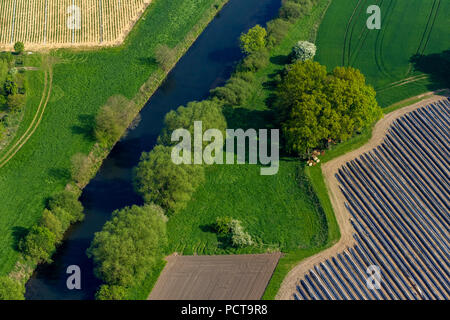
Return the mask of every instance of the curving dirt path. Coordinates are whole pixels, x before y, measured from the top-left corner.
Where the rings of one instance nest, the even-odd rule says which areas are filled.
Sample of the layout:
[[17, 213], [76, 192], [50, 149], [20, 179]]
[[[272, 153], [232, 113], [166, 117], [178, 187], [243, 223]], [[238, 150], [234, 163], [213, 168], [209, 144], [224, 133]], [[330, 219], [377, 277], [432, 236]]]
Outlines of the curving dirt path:
[[49, 63], [44, 75], [44, 88], [40, 102], [40, 103], [32, 121], [27, 129], [23, 135], [17, 140], [13, 146], [10, 146], [6, 153], [0, 158], [0, 168], [4, 167], [17, 153], [25, 144], [31, 137], [35, 132], [37, 128], [41, 122], [51, 94], [52, 86], [53, 74], [51, 64]]
[[295, 287], [300, 280], [314, 265], [340, 253], [349, 247], [354, 245], [354, 240], [352, 236], [354, 230], [349, 220], [351, 216], [345, 206], [345, 198], [340, 190], [338, 181], [335, 177], [335, 173], [347, 162], [356, 158], [362, 154], [371, 150], [382, 143], [387, 132], [393, 121], [407, 113], [436, 101], [443, 99], [445, 97], [450, 97], [448, 89], [445, 93], [441, 93], [433, 92], [421, 95], [413, 98], [421, 98], [429, 95], [430, 97], [414, 104], [394, 111], [384, 116], [375, 126], [373, 130], [371, 139], [363, 146], [359, 148], [323, 164], [321, 168], [332, 204], [337, 221], [339, 225], [341, 236], [340, 240], [333, 246], [317, 254], [307, 258], [302, 261], [290, 271], [284, 280], [276, 297], [277, 300], [292, 300]]

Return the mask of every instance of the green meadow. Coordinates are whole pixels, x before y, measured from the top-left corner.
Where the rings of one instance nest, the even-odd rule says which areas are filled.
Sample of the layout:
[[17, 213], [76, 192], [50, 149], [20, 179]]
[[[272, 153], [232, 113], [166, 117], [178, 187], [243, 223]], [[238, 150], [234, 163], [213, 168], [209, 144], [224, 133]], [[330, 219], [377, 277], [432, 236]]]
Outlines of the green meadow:
[[[212, 5], [224, 2], [215, 0], [187, 0], [171, 1], [155, 0], [150, 6], [122, 46], [90, 51], [59, 50], [50, 52], [53, 62], [53, 87], [51, 97], [41, 123], [33, 135], [24, 146], [7, 165], [0, 169], [0, 275], [7, 274], [15, 264], [19, 254], [15, 249], [17, 238], [24, 230], [34, 224], [40, 217], [49, 196], [63, 189], [70, 178], [70, 160], [73, 155], [80, 152], [87, 154], [94, 144], [91, 133], [94, 118], [100, 108], [110, 96], [120, 94], [130, 99], [138, 93], [140, 87], [153, 75], [162, 73], [154, 58], [154, 52], [157, 44], [165, 44], [172, 47], [183, 42], [189, 31], [208, 15], [214, 14], [216, 10]], [[30, 76], [30, 94], [25, 117], [33, 113], [32, 108], [38, 104], [42, 93], [43, 81], [43, 71], [29, 71], [36, 73]]]
[[[377, 91], [377, 98], [381, 106], [385, 107], [399, 101], [424, 92], [441, 88], [446, 85], [417, 69], [416, 71], [410, 59], [415, 55], [421, 55], [440, 54], [444, 51], [449, 49], [450, 22], [448, 15], [450, 8], [450, 2], [443, 0], [342, 0], [332, 2], [319, 29], [317, 40], [318, 52], [315, 60], [331, 68], [338, 66], [352, 66], [361, 70], [369, 82]], [[369, 30], [365, 24], [369, 16], [366, 11], [369, 6], [374, 4], [379, 6], [381, 10], [381, 30]]]

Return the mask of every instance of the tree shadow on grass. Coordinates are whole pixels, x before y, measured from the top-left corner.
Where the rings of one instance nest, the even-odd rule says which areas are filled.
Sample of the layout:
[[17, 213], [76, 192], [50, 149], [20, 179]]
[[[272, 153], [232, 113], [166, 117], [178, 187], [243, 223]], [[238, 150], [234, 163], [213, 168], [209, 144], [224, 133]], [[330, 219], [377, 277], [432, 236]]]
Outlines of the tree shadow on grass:
[[227, 122], [228, 128], [241, 129], [246, 130], [252, 128], [256, 130], [261, 129], [269, 128], [271, 123], [273, 123], [273, 112], [270, 110], [250, 110], [245, 108], [239, 107], [233, 107], [228, 105], [223, 107], [223, 112]]
[[421, 72], [425, 73], [429, 75], [432, 83], [429, 87], [430, 90], [435, 90], [437, 86], [448, 88], [450, 88], [450, 50], [446, 50], [442, 52], [426, 55], [416, 54], [410, 58], [410, 62], [412, 63], [415, 70]]
[[270, 62], [276, 65], [284, 66], [290, 62], [290, 57], [287, 55], [278, 55], [270, 58]]
[[66, 168], [51, 168], [48, 170], [49, 176], [50, 176], [58, 180], [63, 180], [63, 181], [67, 180], [71, 178], [71, 174], [70, 171]]
[[85, 114], [78, 117], [79, 121], [79, 125], [76, 125], [72, 126], [72, 133], [79, 135], [83, 135], [84, 137], [90, 141], [94, 141], [95, 139], [94, 135], [95, 121], [95, 117], [92, 115]]
[[22, 239], [28, 234], [29, 230], [29, 229], [20, 226], [16, 226], [12, 228], [12, 234], [14, 241], [12, 246], [15, 251], [19, 250], [19, 244]]

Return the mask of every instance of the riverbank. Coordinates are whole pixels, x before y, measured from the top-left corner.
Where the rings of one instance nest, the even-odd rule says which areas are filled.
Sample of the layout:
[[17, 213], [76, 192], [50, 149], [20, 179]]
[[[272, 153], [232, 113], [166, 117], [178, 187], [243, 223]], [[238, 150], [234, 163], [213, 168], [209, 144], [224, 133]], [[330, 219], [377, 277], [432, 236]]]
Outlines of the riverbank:
[[[12, 219], [17, 213], [25, 211], [31, 213], [20, 221], [15, 220], [15, 227], [27, 228], [40, 218], [46, 198], [65, 187], [70, 177], [67, 175], [71, 156], [77, 152], [95, 153], [95, 170], [91, 171], [96, 173], [113, 146], [101, 147], [93, 141], [88, 131], [92, 123], [89, 118], [95, 115], [104, 100], [118, 91], [128, 96], [133, 95], [132, 99], [137, 106], [136, 114], [144, 107], [145, 103], [161, 84], [170, 70], [191, 46], [204, 29], [228, 1], [203, 0], [193, 5], [188, 1], [175, 7], [175, 11], [180, 11], [180, 16], [170, 24], [160, 22], [167, 20], [166, 16], [172, 9], [170, 5], [158, 0], [151, 4], [122, 47], [100, 50], [96, 52], [75, 52], [68, 50], [61, 50], [48, 53], [60, 57], [61, 63], [55, 66], [55, 82], [53, 95], [47, 112], [41, 125], [35, 135], [10, 163], [2, 169], [2, 178], [0, 188], [9, 201], [2, 202], [5, 212], [12, 211]], [[170, 35], [171, 45], [175, 47], [177, 58], [168, 69], [162, 70], [147, 56], [157, 45], [148, 36], [148, 29], [158, 30], [152, 25], [159, 22], [159, 28], [165, 31], [150, 37], [157, 38], [165, 34]], [[17, 239], [11, 232], [6, 232], [10, 227], [2, 233], [2, 239], [0, 273], [4, 274], [9, 272], [16, 261], [21, 260], [17, 252], [11, 251]], [[23, 282], [30, 276], [35, 266], [20, 264], [13, 271], [15, 276], [19, 275]], [[119, 62], [117, 70], [128, 70], [128, 78], [135, 80], [128, 83], [126, 73], [107, 72], [106, 65], [110, 70], [114, 65], [113, 61]], [[15, 179], [14, 197], [8, 198], [8, 181]], [[127, 61], [132, 64], [144, 65], [137, 75], [132, 68], [126, 66]], [[21, 179], [18, 179], [18, 172], [31, 160], [35, 165], [20, 173]], [[81, 83], [94, 81], [94, 86], [102, 87], [101, 91]], [[99, 66], [93, 63], [106, 57], [110, 58]], [[34, 192], [22, 193], [20, 189], [30, 190], [30, 186]], [[149, 48], [142, 48], [142, 44], [150, 41]], [[19, 182], [25, 178], [29, 179], [28, 184]], [[157, 42], [163, 43], [168, 41], [164, 37]], [[117, 79], [122, 79], [121, 84], [117, 87]], [[68, 110], [61, 110], [60, 105], [66, 106]], [[23, 207], [24, 203], [28, 208], [18, 209], [18, 205]], [[146, 81], [138, 82], [146, 76]], [[103, 78], [112, 79], [110, 83]], [[185, 17], [191, 13], [190, 19]], [[95, 74], [91, 79], [87, 76]], [[31, 153], [35, 155], [29, 159]], [[185, 4], [189, 7], [187, 12]], [[75, 104], [76, 108], [70, 109]], [[153, 21], [147, 18], [152, 17]]]

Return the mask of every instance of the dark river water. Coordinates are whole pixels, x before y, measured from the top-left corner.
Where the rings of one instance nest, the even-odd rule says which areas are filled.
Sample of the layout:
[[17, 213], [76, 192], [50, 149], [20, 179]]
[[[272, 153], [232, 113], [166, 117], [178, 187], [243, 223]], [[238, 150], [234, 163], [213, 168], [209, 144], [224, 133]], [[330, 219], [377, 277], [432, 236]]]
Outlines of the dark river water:
[[[263, 25], [276, 16], [280, 5], [281, 0], [230, 0], [221, 12], [205, 30], [195, 43], [172, 71], [165, 82], [147, 103], [141, 112], [141, 120], [137, 128], [132, 131], [116, 145], [96, 176], [84, 190], [81, 198], [86, 214], [85, 220], [71, 228], [63, 244], [55, 255], [52, 264], [40, 266], [27, 284], [26, 299], [93, 299], [96, 291], [101, 282], [93, 275], [93, 263], [86, 255], [86, 250], [90, 245], [95, 232], [99, 231], [110, 216], [112, 211], [135, 204], [141, 204], [142, 200], [134, 192], [132, 186], [132, 169], [137, 165], [141, 153], [152, 149], [162, 128], [165, 114], [169, 111], [194, 100], [201, 100], [207, 97], [210, 89], [222, 85], [230, 75], [235, 65], [242, 57], [240, 52], [238, 39], [241, 33], [258, 24]], [[81, 290], [69, 290], [66, 286], [67, 275], [66, 270], [69, 265], [78, 265], [81, 269]]]

